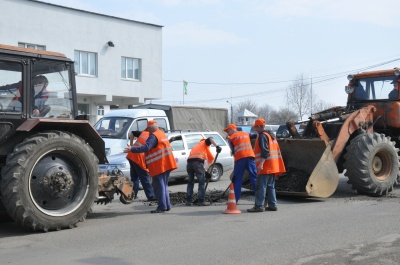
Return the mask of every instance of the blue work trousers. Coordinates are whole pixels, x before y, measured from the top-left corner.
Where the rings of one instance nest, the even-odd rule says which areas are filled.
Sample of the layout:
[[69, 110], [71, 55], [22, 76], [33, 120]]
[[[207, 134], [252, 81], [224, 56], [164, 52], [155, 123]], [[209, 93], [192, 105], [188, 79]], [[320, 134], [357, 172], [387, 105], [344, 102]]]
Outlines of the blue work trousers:
[[246, 169], [249, 173], [249, 176], [252, 186], [253, 191], [257, 190], [256, 189], [257, 170], [254, 158], [249, 157], [245, 157], [235, 161], [234, 166], [234, 170], [233, 175], [235, 179], [234, 184], [234, 189], [236, 201], [237, 203], [240, 198], [241, 194], [243, 176]]
[[276, 193], [275, 186], [275, 176], [272, 174], [260, 174], [262, 175], [258, 175], [256, 183], [255, 202], [255, 207], [258, 208], [263, 208], [265, 202], [266, 192], [268, 193], [268, 197], [267, 201], [268, 203], [268, 207], [275, 208], [277, 207]]
[[157, 210], [162, 211], [170, 210], [171, 207], [169, 194], [168, 189], [168, 183], [169, 179], [170, 171], [168, 171], [161, 174], [157, 175], [152, 178], [152, 182], [157, 199], [158, 203], [158, 205]]
[[191, 203], [192, 201], [194, 185], [195, 181], [195, 177], [197, 177], [198, 181], [198, 203], [203, 203], [205, 199], [205, 174], [204, 163], [199, 162], [195, 161], [196, 162], [188, 162], [187, 165], [188, 180], [187, 189], [187, 196], [186, 200]]
[[130, 174], [131, 180], [134, 184], [134, 191], [135, 197], [137, 196], [139, 187], [139, 179], [141, 183], [147, 199], [154, 199], [155, 197], [153, 186], [151, 184], [149, 173], [143, 169], [138, 165], [134, 162], [129, 159], [128, 159], [130, 166]]

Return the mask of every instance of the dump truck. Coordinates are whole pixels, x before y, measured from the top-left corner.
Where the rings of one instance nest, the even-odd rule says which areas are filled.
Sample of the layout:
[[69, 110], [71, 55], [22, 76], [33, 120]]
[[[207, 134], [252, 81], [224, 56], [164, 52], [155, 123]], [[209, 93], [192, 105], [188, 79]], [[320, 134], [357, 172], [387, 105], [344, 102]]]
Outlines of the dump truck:
[[140, 132], [146, 128], [148, 120], [156, 120], [160, 128], [167, 132], [183, 130], [218, 131], [221, 135], [225, 135], [223, 129], [228, 125], [228, 110], [225, 108], [218, 108], [191, 106], [175, 106], [155, 104], [145, 104], [126, 109], [118, 109], [112, 110], [104, 115], [94, 126], [97, 131], [105, 141], [106, 156], [122, 153], [124, 149], [129, 142], [129, 133], [133, 131]]
[[124, 203], [131, 203], [133, 199], [133, 184], [117, 170], [110, 172], [100, 172], [98, 164], [107, 162], [103, 140], [84, 115], [78, 115], [74, 63], [63, 54], [49, 51], [41, 51], [5, 45], [0, 45], [0, 190], [0, 212], [5, 216], [10, 217], [25, 228], [36, 231], [49, 231], [75, 227], [79, 221], [83, 221], [95, 202], [108, 203], [114, 198], [114, 194], [121, 194], [120, 200]]
[[[348, 94], [346, 106], [334, 107], [314, 114], [307, 120], [305, 129], [301, 135], [296, 130], [295, 122], [287, 122], [292, 137], [288, 139], [278, 139], [287, 172], [276, 179], [276, 190], [278, 194], [305, 196], [324, 198], [331, 196], [337, 188], [339, 179], [339, 173], [344, 173], [353, 189], [359, 193], [374, 196], [387, 195], [399, 180], [399, 157], [398, 153], [400, 142], [400, 101], [398, 90], [400, 79], [400, 68], [387, 70], [371, 71], [348, 75], [349, 82], [344, 91]], [[245, 178], [244, 187], [249, 187], [249, 181]]]

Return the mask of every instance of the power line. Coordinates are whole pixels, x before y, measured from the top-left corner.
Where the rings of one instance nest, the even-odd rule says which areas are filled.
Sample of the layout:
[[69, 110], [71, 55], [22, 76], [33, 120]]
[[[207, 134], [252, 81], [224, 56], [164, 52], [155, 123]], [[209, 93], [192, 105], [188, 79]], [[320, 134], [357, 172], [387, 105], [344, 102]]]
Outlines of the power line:
[[[392, 63], [400, 60], [400, 58], [396, 58], [391, 60], [371, 65], [365, 67], [361, 67], [347, 71], [344, 71], [331, 74], [317, 76], [313, 76], [313, 85], [316, 85], [316, 87], [321, 87], [322, 84], [330, 83], [334, 80], [341, 78], [345, 75], [349, 73], [357, 73], [374, 68]], [[234, 96], [230, 96], [217, 98], [210, 98], [203, 100], [192, 100], [184, 101], [188, 104], [203, 104], [213, 102], [217, 102], [235, 99], [242, 98], [259, 97], [264, 96], [275, 97], [270, 94], [278, 94], [286, 91], [286, 86], [278, 88], [270, 89], [264, 89], [266, 90], [251, 93]], [[297, 80], [291, 80], [270, 81], [264, 82], [250, 82], [228, 83], [219, 83], [201, 82], [197, 82], [185, 81], [191, 84], [202, 85], [236, 85], [247, 86], [260, 85], [275, 84], [293, 82]], [[165, 103], [174, 102], [178, 102], [175, 100], [153, 100], [155, 101]], [[168, 82], [181, 83], [184, 81], [168, 80], [162, 80]], [[202, 90], [197, 92], [205, 93], [204, 87]], [[210, 88], [211, 90], [215, 90], [215, 88]], [[245, 90], [247, 87], [244, 87]]]
[[[256, 85], [273, 84], [282, 83], [293, 82], [297, 80], [290, 79], [290, 80], [271, 81], [261, 82], [240, 82], [236, 83], [208, 82], [201, 82], [189, 81], [185, 80], [186, 82], [191, 84], [208, 85]], [[342, 77], [344, 75], [350, 72], [358, 72], [363, 71], [381, 66], [395, 62], [400, 60], [400, 58], [396, 58], [391, 60], [376, 64], [365, 67], [358, 68], [348, 71], [344, 71], [327, 75], [318, 76], [312, 77], [316, 79], [330, 77], [334, 76], [336, 78]], [[182, 80], [172, 80], [165, 79], [162, 81], [166, 82], [181, 83], [184, 81]], [[332, 78], [328, 79], [326, 80], [332, 80], [330, 79]]]

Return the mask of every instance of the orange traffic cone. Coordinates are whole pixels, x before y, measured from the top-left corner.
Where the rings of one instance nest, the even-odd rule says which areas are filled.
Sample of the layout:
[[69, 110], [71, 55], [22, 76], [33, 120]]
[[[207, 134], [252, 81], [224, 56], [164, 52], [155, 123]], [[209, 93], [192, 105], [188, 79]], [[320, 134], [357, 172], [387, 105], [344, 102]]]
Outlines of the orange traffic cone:
[[227, 208], [223, 213], [228, 214], [240, 214], [241, 212], [241, 211], [237, 209], [235, 195], [234, 190], [233, 183], [231, 183], [229, 189], [228, 201]]

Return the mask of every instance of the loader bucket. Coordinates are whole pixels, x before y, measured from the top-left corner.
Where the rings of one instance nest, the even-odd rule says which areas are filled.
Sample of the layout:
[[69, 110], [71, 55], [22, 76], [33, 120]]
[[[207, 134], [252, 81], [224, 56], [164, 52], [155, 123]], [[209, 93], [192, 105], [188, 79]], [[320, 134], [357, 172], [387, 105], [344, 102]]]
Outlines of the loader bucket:
[[287, 172], [279, 176], [276, 180], [276, 193], [284, 195], [307, 196], [325, 198], [331, 196], [337, 188], [339, 177], [338, 170], [331, 150], [331, 146], [323, 140], [317, 139], [283, 139], [278, 141]]

